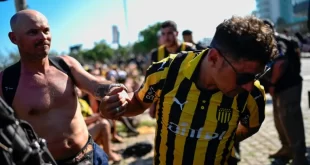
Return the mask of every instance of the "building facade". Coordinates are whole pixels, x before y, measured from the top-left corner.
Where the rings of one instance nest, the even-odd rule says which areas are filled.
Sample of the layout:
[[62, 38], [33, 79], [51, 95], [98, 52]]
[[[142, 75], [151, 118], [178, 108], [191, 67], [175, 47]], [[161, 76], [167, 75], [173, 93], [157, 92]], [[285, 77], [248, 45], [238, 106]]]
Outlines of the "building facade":
[[256, 9], [255, 13], [259, 18], [268, 19], [269, 19], [274, 22], [278, 30], [281, 30], [286, 29], [292, 32], [300, 32], [304, 33], [308, 31], [307, 25], [309, 0], [256, 0]]

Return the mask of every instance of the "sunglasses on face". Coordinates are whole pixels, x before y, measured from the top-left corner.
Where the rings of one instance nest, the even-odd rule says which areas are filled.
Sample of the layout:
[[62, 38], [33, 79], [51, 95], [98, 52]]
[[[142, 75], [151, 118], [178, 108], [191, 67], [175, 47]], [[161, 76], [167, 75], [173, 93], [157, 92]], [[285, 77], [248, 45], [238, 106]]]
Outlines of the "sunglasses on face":
[[258, 74], [246, 73], [239, 73], [236, 69], [222, 53], [217, 49], [216, 49], [219, 53], [224, 59], [224, 60], [229, 64], [236, 74], [236, 85], [240, 86], [248, 83], [254, 81], [261, 79], [264, 75], [270, 71], [270, 67], [268, 65], [266, 66], [264, 71], [263, 72]]

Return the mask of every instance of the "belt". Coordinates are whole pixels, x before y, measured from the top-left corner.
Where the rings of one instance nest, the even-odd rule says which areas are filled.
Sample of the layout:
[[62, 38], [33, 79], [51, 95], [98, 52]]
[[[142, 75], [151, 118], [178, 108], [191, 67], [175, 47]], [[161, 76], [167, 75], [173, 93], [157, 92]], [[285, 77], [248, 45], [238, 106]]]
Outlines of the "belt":
[[87, 143], [75, 157], [67, 159], [68, 160], [59, 161], [65, 164], [76, 164], [76, 163], [81, 161], [85, 156], [87, 154], [92, 151], [93, 151], [93, 143], [94, 143], [91, 137], [90, 135], [89, 138], [87, 142]]
[[92, 144], [88, 144], [84, 147], [85, 148], [81, 150], [77, 155], [77, 156], [72, 159], [65, 162], [67, 164], [71, 164], [76, 163], [82, 160], [86, 154], [92, 151], [93, 151], [93, 146]]

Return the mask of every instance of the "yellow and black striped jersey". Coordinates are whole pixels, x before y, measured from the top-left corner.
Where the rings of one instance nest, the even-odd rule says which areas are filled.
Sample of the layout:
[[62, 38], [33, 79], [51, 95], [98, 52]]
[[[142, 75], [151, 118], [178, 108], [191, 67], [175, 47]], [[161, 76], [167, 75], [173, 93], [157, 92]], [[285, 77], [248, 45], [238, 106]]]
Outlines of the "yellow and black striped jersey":
[[146, 74], [145, 81], [137, 93], [137, 97], [146, 103], [152, 103], [157, 101], [157, 105], [156, 116], [157, 122], [155, 142], [155, 150], [154, 165], [165, 164], [173, 165], [204, 164], [213, 165], [225, 164], [230, 155], [234, 142], [234, 137], [237, 126], [239, 122], [248, 127], [259, 127], [264, 120], [265, 96], [264, 90], [257, 80], [255, 83], [255, 88], [251, 93], [245, 92], [240, 94], [233, 98], [225, 96], [222, 92], [217, 90], [211, 91], [197, 88], [195, 83], [198, 77], [199, 67], [201, 61], [207, 53], [208, 49], [199, 53], [191, 52], [182, 52], [177, 55], [173, 54], [166, 58], [158, 62], [152, 64], [148, 69]]
[[[158, 47], [158, 48], [153, 50], [151, 53], [151, 61], [153, 62], [157, 62], [169, 56], [170, 53], [168, 51], [163, 44], [162, 46]], [[182, 51], [192, 51], [196, 49], [188, 43], [181, 43], [181, 44], [178, 49], [177, 52], [178, 53]]]

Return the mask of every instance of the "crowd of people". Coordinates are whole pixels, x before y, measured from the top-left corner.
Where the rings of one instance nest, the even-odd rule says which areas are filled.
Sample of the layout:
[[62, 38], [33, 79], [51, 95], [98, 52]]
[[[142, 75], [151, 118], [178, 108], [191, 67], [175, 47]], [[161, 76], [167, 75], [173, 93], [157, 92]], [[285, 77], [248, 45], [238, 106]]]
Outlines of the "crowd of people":
[[220, 23], [217, 27], [211, 43], [207, 47], [195, 42], [190, 29], [182, 32], [183, 42], [179, 42], [177, 24], [172, 21], [163, 21], [158, 37], [158, 48], [154, 48], [145, 58], [143, 64], [133, 61], [109, 65], [97, 63], [93, 65], [81, 64], [71, 56], [48, 57], [52, 37], [51, 36], [47, 18], [36, 10], [23, 10], [16, 13], [11, 19], [9, 37], [13, 44], [18, 46], [21, 60], [0, 73], [0, 96], [12, 107], [19, 118], [30, 123], [40, 137], [46, 139], [49, 150], [58, 164], [82, 164], [107, 165], [109, 160], [117, 163], [122, 160], [122, 156], [116, 152], [112, 142], [120, 143], [123, 141], [116, 128], [116, 122], [121, 122], [126, 128], [127, 136], [138, 136], [137, 126], [134, 117], [149, 109], [149, 115], [157, 120], [154, 150], [154, 164], [205, 164], [218, 165], [223, 164], [236, 165], [240, 159], [239, 143], [258, 132], [265, 117], [266, 92], [273, 96], [275, 124], [283, 147], [276, 153], [269, 156], [279, 163], [286, 163], [291, 160], [293, 165], [307, 165], [304, 129], [300, 104], [301, 100], [302, 77], [300, 75], [300, 44], [288, 36], [277, 34], [272, 22], [251, 16], [242, 17], [234, 16]]

